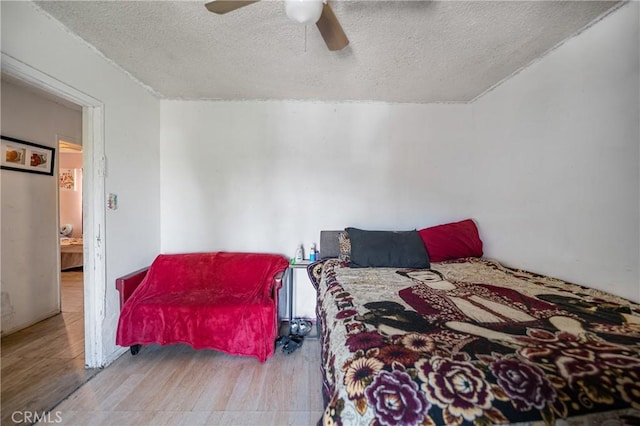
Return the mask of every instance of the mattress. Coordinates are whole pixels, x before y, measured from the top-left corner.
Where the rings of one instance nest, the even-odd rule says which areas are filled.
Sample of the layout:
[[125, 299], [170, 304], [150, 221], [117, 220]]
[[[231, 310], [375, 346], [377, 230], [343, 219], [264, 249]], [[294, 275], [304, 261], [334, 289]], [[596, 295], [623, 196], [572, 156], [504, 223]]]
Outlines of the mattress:
[[325, 408], [321, 424], [365, 425], [560, 424], [582, 425], [621, 424], [640, 424], [640, 305], [610, 294], [524, 271], [507, 268], [494, 261], [474, 257], [430, 264], [432, 269], [352, 268], [335, 258], [309, 268], [320, 272], [317, 312], [321, 327], [322, 366]]

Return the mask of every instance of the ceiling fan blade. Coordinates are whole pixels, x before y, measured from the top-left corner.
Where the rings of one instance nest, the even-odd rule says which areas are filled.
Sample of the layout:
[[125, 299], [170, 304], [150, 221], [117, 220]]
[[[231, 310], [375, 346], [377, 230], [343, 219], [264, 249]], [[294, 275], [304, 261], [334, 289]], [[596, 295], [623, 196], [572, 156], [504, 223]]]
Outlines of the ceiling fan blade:
[[341, 50], [349, 44], [349, 41], [340, 24], [329, 5], [326, 2], [323, 6], [322, 14], [316, 24], [325, 42], [330, 50], [333, 51]]
[[218, 14], [225, 14], [245, 6], [255, 3], [260, 0], [214, 0], [205, 4], [205, 7], [211, 12]]

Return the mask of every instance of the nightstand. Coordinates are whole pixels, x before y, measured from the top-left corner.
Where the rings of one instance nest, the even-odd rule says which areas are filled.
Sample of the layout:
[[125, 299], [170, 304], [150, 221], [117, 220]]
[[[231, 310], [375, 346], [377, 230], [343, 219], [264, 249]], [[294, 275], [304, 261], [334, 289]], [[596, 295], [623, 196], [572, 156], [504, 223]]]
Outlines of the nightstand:
[[[308, 260], [303, 260], [289, 265], [285, 275], [285, 284], [287, 293], [288, 305], [288, 332], [291, 333], [291, 325], [294, 318], [293, 307], [294, 309], [294, 301], [295, 287], [300, 285], [303, 283], [297, 283], [295, 269], [306, 269], [312, 262]], [[317, 327], [311, 327], [316, 329], [316, 334], [309, 333], [304, 337], [311, 338], [317, 338], [318, 336]], [[312, 285], [307, 279], [305, 284]], [[313, 324], [317, 322], [314, 320], [309, 320]]]

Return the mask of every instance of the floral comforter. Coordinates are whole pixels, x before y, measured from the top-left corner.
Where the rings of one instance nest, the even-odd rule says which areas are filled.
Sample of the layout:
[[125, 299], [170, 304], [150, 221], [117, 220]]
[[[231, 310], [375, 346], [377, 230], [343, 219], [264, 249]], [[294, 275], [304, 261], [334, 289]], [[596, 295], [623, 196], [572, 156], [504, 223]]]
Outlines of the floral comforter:
[[568, 424], [573, 425], [640, 424], [640, 305], [606, 293], [523, 271], [509, 269], [493, 261], [471, 258], [432, 264], [430, 271], [386, 268], [351, 269], [337, 260], [325, 261], [318, 287], [318, 317], [321, 322], [322, 363], [326, 409], [320, 424], [356, 425]]

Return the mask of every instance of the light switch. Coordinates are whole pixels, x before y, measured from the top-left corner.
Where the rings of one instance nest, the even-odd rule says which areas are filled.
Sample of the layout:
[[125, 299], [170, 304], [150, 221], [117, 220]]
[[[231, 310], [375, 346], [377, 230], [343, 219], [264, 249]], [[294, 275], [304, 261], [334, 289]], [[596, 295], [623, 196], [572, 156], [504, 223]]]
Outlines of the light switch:
[[113, 210], [117, 210], [118, 206], [118, 198], [117, 194], [111, 193], [109, 193], [107, 201], [107, 205], [108, 209]]

